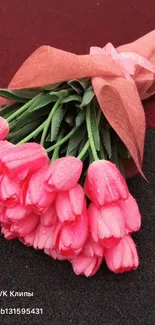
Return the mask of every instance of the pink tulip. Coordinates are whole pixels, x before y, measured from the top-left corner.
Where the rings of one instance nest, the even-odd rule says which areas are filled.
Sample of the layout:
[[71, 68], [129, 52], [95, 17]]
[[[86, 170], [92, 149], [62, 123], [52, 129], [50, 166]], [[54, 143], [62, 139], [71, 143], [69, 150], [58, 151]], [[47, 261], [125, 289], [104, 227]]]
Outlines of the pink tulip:
[[11, 225], [3, 225], [1, 229], [1, 232], [7, 240], [9, 240], [14, 239], [18, 237], [17, 233], [13, 232], [10, 231], [10, 229]]
[[15, 205], [10, 207], [0, 206], [0, 223], [3, 225], [9, 224], [10, 226], [13, 223], [15, 223], [24, 218], [28, 215], [29, 215], [31, 211], [27, 210], [27, 208], [22, 206], [19, 203]]
[[2, 227], [2, 231], [7, 239], [11, 239], [17, 237], [21, 237], [25, 236], [33, 231], [36, 227], [39, 221], [39, 217], [33, 213], [32, 214], [31, 210], [27, 209], [19, 204], [16, 204], [15, 206], [7, 208], [3, 208], [3, 209], [0, 220]]
[[141, 217], [138, 206], [136, 200], [132, 197], [131, 193], [128, 198], [125, 200], [121, 200], [119, 201], [119, 205], [121, 209], [123, 216], [124, 214], [125, 223], [126, 227], [129, 232], [137, 231], [140, 229], [141, 223]]
[[123, 272], [137, 269], [137, 268], [139, 264], [139, 260], [135, 244], [133, 240], [130, 235], [126, 235], [119, 243], [118, 245], [113, 246], [109, 249], [105, 249], [105, 258], [108, 268], [112, 271], [116, 273], [123, 273]]
[[41, 168], [34, 173], [27, 181], [24, 187], [23, 194], [23, 201], [25, 205], [31, 207], [35, 213], [40, 215], [47, 211], [50, 206], [53, 202], [56, 196], [56, 193], [54, 189], [52, 192], [47, 191], [45, 185], [45, 179], [49, 166], [44, 166], [46, 167]]
[[50, 207], [45, 213], [40, 216], [40, 222], [39, 222], [37, 227], [32, 232], [25, 236], [21, 238], [20, 238], [23, 243], [28, 246], [32, 246], [36, 249], [52, 249], [56, 246], [57, 240], [60, 230], [62, 226], [58, 219], [55, 207], [55, 206], [54, 202]]
[[0, 206], [0, 225], [1, 227], [4, 223], [5, 224], [9, 223], [8, 219], [7, 219], [5, 211], [6, 211], [6, 208], [4, 206]]
[[0, 175], [0, 203], [3, 204], [8, 207], [10, 206], [14, 206], [17, 202], [19, 202], [21, 191], [21, 187], [19, 183], [15, 182], [11, 179], [8, 177], [9, 176], [4, 174]]
[[58, 239], [59, 233], [61, 229], [61, 224], [62, 223], [58, 222], [51, 226], [43, 226], [40, 222], [37, 227], [37, 228], [27, 235], [20, 238], [23, 243], [28, 246], [32, 246], [36, 249], [54, 249], [56, 245]]
[[102, 262], [103, 258], [101, 257], [96, 256], [90, 257], [86, 257], [81, 254], [80, 254], [74, 258], [71, 262], [74, 272], [78, 275], [82, 274], [86, 276], [86, 277], [93, 276], [98, 270]]
[[63, 224], [59, 233], [59, 235], [57, 238], [57, 242], [55, 248], [62, 255], [68, 257], [73, 256], [79, 254], [83, 247], [87, 239], [88, 235], [88, 223], [87, 212], [85, 211], [79, 220], [75, 222], [68, 224]]
[[88, 277], [94, 275], [98, 270], [102, 262], [104, 254], [104, 251], [103, 246], [98, 243], [95, 243], [92, 238], [92, 237], [89, 236], [89, 237], [84, 245], [83, 249], [78, 256], [76, 256], [72, 259], [70, 261], [72, 265], [73, 269], [76, 274], [83, 274]]
[[19, 221], [12, 224], [10, 230], [10, 232], [15, 233], [13, 232], [17, 233], [18, 237], [22, 237], [27, 235], [33, 231], [36, 227], [39, 221], [39, 216], [33, 213], [31, 213], [31, 214], [24, 218], [19, 220]]
[[58, 193], [56, 197], [56, 209], [58, 217], [61, 222], [69, 221], [73, 221], [79, 218], [82, 213], [83, 210], [86, 205], [86, 203], [84, 197], [84, 192], [82, 188], [79, 184], [76, 184], [73, 188], [68, 191], [63, 191]]
[[51, 204], [50, 208], [43, 214], [40, 216], [40, 221], [43, 226], [48, 227], [53, 225], [56, 224], [56, 223], [58, 220], [57, 214], [54, 202], [53, 204]]
[[59, 191], [67, 191], [74, 187], [77, 183], [81, 175], [82, 169], [82, 161], [74, 157], [66, 156], [55, 161], [50, 167], [48, 174], [46, 178], [46, 183], [49, 188], [53, 189], [53, 188]]
[[98, 242], [97, 244], [93, 239], [91, 235], [89, 235], [85, 244], [84, 243], [83, 251], [82, 251], [84, 256], [89, 257], [93, 257], [95, 255], [101, 257], [105, 256], [104, 255], [104, 248], [102, 244]]
[[117, 201], [121, 199], [127, 199], [129, 194], [129, 192], [125, 181], [123, 177], [117, 168], [115, 164], [114, 164], [109, 161], [103, 160], [99, 160], [94, 162], [89, 166], [86, 178], [85, 185], [85, 192], [89, 199], [98, 206], [102, 206], [102, 205]]
[[9, 133], [9, 124], [8, 123], [4, 118], [0, 117], [0, 140], [2, 140], [6, 138]]
[[9, 207], [6, 209], [5, 210], [6, 218], [10, 221], [8, 222], [14, 223], [18, 222], [18, 221], [27, 217], [29, 218], [29, 216], [32, 211], [26, 207], [21, 205], [22, 204], [18, 203], [17, 204], [11, 207]]
[[32, 246], [37, 249], [51, 250], [49, 251], [53, 255], [53, 250], [59, 255], [66, 257], [64, 258], [72, 257], [77, 254], [81, 251], [86, 240], [88, 235], [88, 220], [86, 210], [79, 220], [68, 224], [66, 223], [62, 223], [56, 218], [55, 213], [51, 215], [52, 218], [54, 215], [54, 222], [50, 224], [50, 216], [46, 211], [45, 216], [47, 213], [47, 222], [48, 226], [43, 225], [44, 220], [44, 215], [41, 216], [41, 223], [38, 224], [37, 228], [26, 236], [21, 238], [22, 242], [28, 246]]
[[[25, 244], [29, 246], [33, 246], [37, 249], [54, 249], [60, 254], [66, 257], [71, 256], [77, 255], [81, 251], [86, 240], [88, 235], [88, 221], [87, 212], [83, 210], [83, 213], [80, 219], [76, 221], [67, 223], [61, 223], [58, 219], [55, 219], [53, 224], [50, 224], [48, 219], [48, 226], [43, 225], [41, 221], [35, 230], [22, 238], [21, 239]], [[43, 221], [43, 216], [41, 216], [41, 217]], [[49, 220], [49, 215], [48, 218]]]
[[44, 252], [48, 255], [52, 257], [52, 258], [56, 260], [57, 259], [62, 261], [67, 259], [66, 258], [66, 257], [60, 254], [57, 250], [53, 249], [45, 249]]
[[88, 210], [89, 221], [90, 225], [90, 229], [92, 237], [95, 242], [102, 242], [105, 247], [110, 247], [114, 244], [119, 242], [121, 238], [125, 236], [126, 232], [125, 223], [124, 217], [119, 207], [116, 203], [112, 203], [109, 205], [104, 206], [100, 208], [96, 207], [95, 204], [91, 203]]
[[13, 144], [5, 140], [1, 141], [0, 142], [0, 157], [3, 155], [4, 151], [10, 148], [13, 148], [15, 146]]
[[9, 146], [5, 148], [1, 153], [1, 149], [0, 151], [0, 163], [1, 171], [11, 177], [13, 177], [19, 180], [24, 180], [25, 178], [33, 173], [40, 168], [46, 165], [49, 161], [49, 159], [44, 149], [40, 144], [34, 143], [26, 143], [21, 145], [15, 146]]
[[33, 231], [36, 227], [39, 221], [39, 217], [37, 215], [33, 214], [29, 214], [29, 215], [13, 223], [7, 224], [6, 225], [4, 224], [2, 228], [2, 232], [5, 236], [5, 238], [10, 239], [14, 238], [19, 237], [19, 238], [27, 235]]

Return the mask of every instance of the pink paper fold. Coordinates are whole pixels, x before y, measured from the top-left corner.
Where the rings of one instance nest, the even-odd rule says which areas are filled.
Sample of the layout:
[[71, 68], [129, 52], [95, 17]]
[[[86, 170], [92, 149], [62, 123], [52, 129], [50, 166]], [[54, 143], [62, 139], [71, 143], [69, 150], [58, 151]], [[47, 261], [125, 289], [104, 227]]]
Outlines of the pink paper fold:
[[[11, 81], [8, 87], [10, 89], [33, 88], [39, 87], [73, 79], [78, 79], [86, 77], [91, 77], [94, 90], [100, 104], [101, 108], [109, 122], [125, 144], [129, 150], [140, 172], [143, 158], [144, 141], [145, 133], [145, 116], [141, 100], [150, 96], [155, 93], [155, 74], [137, 65], [132, 81], [126, 79], [119, 63], [111, 57], [102, 53], [85, 55], [77, 55], [47, 46], [42, 46], [35, 51], [23, 64], [19, 69]], [[140, 55], [155, 65], [155, 31], [152, 32], [129, 44], [123, 45], [117, 48], [117, 53], [135, 53]]]

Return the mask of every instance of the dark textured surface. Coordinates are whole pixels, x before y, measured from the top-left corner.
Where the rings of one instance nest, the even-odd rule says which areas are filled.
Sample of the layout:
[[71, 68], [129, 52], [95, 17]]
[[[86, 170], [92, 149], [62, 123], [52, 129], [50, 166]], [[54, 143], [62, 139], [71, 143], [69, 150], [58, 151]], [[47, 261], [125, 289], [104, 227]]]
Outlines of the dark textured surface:
[[[141, 231], [135, 235], [140, 257], [140, 266], [137, 272], [133, 272], [123, 275], [116, 275], [109, 272], [104, 264], [98, 274], [92, 278], [88, 279], [74, 275], [69, 263], [55, 262], [44, 254], [25, 247], [19, 241], [7, 241], [0, 237], [0, 290], [34, 291], [34, 298], [0, 298], [1, 306], [6, 308], [11, 307], [37, 307], [45, 309], [43, 316], [32, 315], [22, 316], [1, 316], [0, 324], [5, 325], [35, 325], [39, 324], [54, 325], [155, 325], [155, 319], [155, 181], [155, 131], [150, 129], [147, 133], [145, 155], [144, 170], [150, 183], [145, 182], [139, 175], [128, 182], [131, 191], [137, 200], [141, 210], [143, 222]], [[155, 28], [155, 4], [154, 0], [123, 0], [80, 0], [76, 1], [60, 0], [24, 0], [0, 0], [0, 85], [5, 87], [16, 70], [27, 56], [41, 44], [46, 44], [80, 53], [86, 53], [91, 45], [103, 46], [106, 42], [110, 41], [115, 45], [132, 41]], [[154, 106], [154, 98], [150, 102]]]

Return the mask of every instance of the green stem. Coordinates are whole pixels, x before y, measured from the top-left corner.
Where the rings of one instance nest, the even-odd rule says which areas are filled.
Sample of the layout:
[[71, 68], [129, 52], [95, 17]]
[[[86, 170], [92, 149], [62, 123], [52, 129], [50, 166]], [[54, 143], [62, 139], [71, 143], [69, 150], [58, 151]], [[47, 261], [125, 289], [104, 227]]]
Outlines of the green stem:
[[[59, 158], [59, 154], [60, 146], [62, 145], [60, 145], [56, 147], [53, 153], [51, 161], [52, 162]], [[58, 139], [58, 143], [63, 137], [63, 132], [64, 134], [63, 129], [60, 133]]]
[[91, 149], [93, 156], [94, 160], [98, 160], [99, 159], [97, 153], [95, 146], [91, 127], [91, 122], [90, 113], [91, 107], [89, 104], [86, 109], [86, 121], [88, 136], [90, 144]]
[[77, 159], [80, 159], [81, 160], [84, 156], [87, 151], [88, 151], [90, 144], [89, 139], [88, 139], [85, 145], [80, 153], [77, 157]]
[[21, 114], [27, 109], [29, 108], [32, 103], [35, 103], [33, 102], [37, 100], [35, 99], [39, 99], [42, 94], [40, 94], [36, 96], [30, 100], [15, 112], [10, 116], [6, 119], [8, 123], [10, 122], [15, 118]]
[[[106, 160], [105, 159], [104, 147], [100, 136], [100, 157], [102, 160]], [[97, 115], [97, 120], [98, 128], [103, 114], [102, 109], [101, 111], [100, 107]]]
[[25, 143], [32, 139], [32, 138], [36, 136], [44, 129], [45, 123], [46, 121], [43, 123], [36, 129], [26, 137], [24, 139], [17, 143], [17, 145]]
[[101, 140], [100, 147], [100, 156], [102, 160], [105, 160], [105, 157], [104, 148]]
[[59, 146], [60, 146], [64, 143], [77, 131], [77, 127], [74, 127], [63, 139], [59, 141], [55, 144], [47, 149], [46, 150], [47, 154], [48, 153], [52, 151]]
[[55, 104], [52, 109], [49, 115], [48, 116], [47, 121], [46, 119], [45, 127], [44, 127], [41, 139], [40, 144], [44, 146], [44, 144], [48, 130], [51, 123], [52, 118], [56, 110], [58, 109], [61, 99], [59, 99]]
[[99, 110], [97, 116], [97, 124], [99, 125], [101, 118], [103, 113], [101, 109], [99, 107]]

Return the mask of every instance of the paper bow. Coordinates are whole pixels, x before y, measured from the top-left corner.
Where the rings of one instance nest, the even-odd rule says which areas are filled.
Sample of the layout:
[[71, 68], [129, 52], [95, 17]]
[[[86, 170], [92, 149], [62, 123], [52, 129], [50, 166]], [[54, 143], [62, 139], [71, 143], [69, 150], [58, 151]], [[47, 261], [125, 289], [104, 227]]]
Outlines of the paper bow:
[[[92, 48], [89, 55], [78, 55], [47, 46], [42, 46], [35, 51], [24, 63], [19, 69], [8, 86], [9, 89], [34, 88], [70, 80], [74, 79], [78, 79], [86, 77], [91, 77], [94, 90], [103, 112], [110, 124], [114, 129], [122, 140], [130, 152], [137, 166], [138, 170], [142, 173], [141, 169], [143, 157], [145, 130], [145, 114], [140, 100], [149, 97], [155, 93], [155, 69], [153, 65], [155, 62], [155, 31], [152, 32], [139, 39], [132, 43], [118, 47], [116, 51], [113, 47], [109, 54], [109, 45], [103, 49], [96, 48]], [[98, 49], [97, 55], [94, 50]]]

